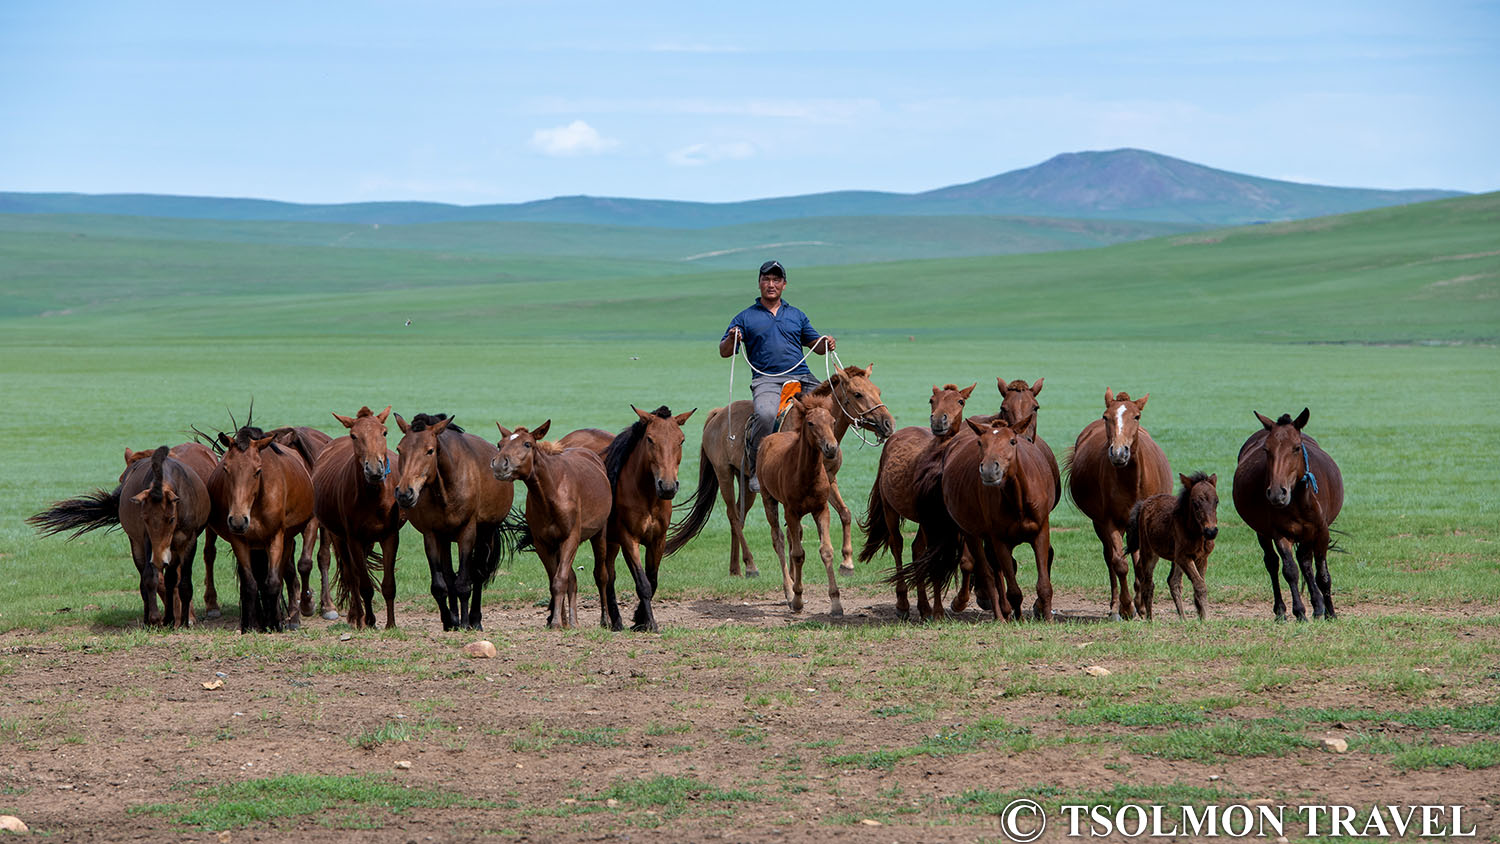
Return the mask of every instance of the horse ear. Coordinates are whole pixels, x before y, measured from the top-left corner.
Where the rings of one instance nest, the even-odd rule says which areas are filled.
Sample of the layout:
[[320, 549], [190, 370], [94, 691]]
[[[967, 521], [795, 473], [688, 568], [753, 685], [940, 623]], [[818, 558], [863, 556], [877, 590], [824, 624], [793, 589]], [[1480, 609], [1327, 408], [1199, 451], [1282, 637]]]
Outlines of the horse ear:
[[1208, 479], [1208, 483], [1216, 487], [1217, 475], [1216, 473], [1210, 475]]
[[1008, 426], [1014, 431], [1019, 433], [1028, 427], [1034, 421], [1036, 414], [1034, 409], [1025, 417], [1019, 420], [1015, 424]]
[[675, 423], [679, 426], [683, 426], [696, 410], [696, 408], [673, 417]]
[[448, 417], [430, 426], [429, 430], [436, 436], [444, 431], [449, 425], [453, 421], [453, 417]]
[[543, 439], [550, 428], [551, 420], [549, 418], [531, 432], [534, 439], [539, 441]]
[[129, 498], [134, 503], [140, 505], [144, 505], [146, 501], [150, 491], [148, 488]]
[[977, 386], [977, 381], [969, 387], [959, 391], [966, 400], [972, 393]]
[[1114, 394], [1112, 390], [1108, 387], [1106, 387], [1105, 394], [1105, 400], [1106, 404], [1112, 403], [1114, 400]]
[[502, 424], [497, 421], [496, 425], [503, 439], [509, 439], [512, 435], [512, 431], [507, 430]]
[[134, 452], [129, 447], [125, 447], [124, 452], [124, 460], [127, 467], [133, 462], [133, 458]]
[[410, 432], [410, 427], [406, 420], [399, 414], [395, 414], [395, 417], [398, 427], [404, 435], [405, 434]]
[[938, 395], [942, 390], [936, 385], [932, 385], [932, 392], [934, 396]]
[[976, 435], [981, 435], [987, 431], [990, 426], [979, 422], [974, 418], [966, 418], [965, 422]]
[[337, 420], [346, 428], [352, 428], [352, 427], [356, 419], [349, 417], [340, 415], [336, 413], [330, 413]]
[[873, 370], [873, 362], [870, 362], [865, 368], [863, 373], [864, 377], [868, 378]]
[[1303, 410], [1293, 422], [1294, 426], [1298, 431], [1302, 430], [1309, 420], [1310, 414], [1310, 409], [1305, 406]]
[[1190, 478], [1185, 474], [1179, 473], [1179, 478], [1184, 490], [1192, 485]]
[[381, 424], [385, 423], [391, 411], [392, 406], [388, 406], [376, 416], [377, 419]]
[[273, 435], [257, 440], [253, 440], [252, 443], [257, 450], [265, 448], [270, 445], [275, 441], [276, 437]]
[[234, 445], [234, 441], [223, 432], [218, 432], [218, 440], [221, 445], [226, 448], [230, 448]]
[[1138, 412], [1143, 409], [1146, 404], [1150, 394], [1147, 393], [1134, 402], [1135, 405]]
[[1002, 397], [1004, 396], [1007, 391], [1008, 381], [1001, 376], [997, 376], [996, 380], [997, 382], [997, 388]]
[[1274, 428], [1275, 424], [1272, 420], [1256, 411], [1252, 411], [1257, 418], [1262, 424], [1266, 430], [1270, 430]]
[[179, 498], [179, 497], [171, 485], [163, 482], [162, 489], [165, 499], [168, 504], [175, 505]]
[[1039, 377], [1031, 386], [1031, 391], [1033, 396], [1037, 395], [1042, 391], [1044, 379], [1043, 377]]
[[631, 408], [641, 420], [648, 423], [653, 416], [640, 410], [631, 404]]

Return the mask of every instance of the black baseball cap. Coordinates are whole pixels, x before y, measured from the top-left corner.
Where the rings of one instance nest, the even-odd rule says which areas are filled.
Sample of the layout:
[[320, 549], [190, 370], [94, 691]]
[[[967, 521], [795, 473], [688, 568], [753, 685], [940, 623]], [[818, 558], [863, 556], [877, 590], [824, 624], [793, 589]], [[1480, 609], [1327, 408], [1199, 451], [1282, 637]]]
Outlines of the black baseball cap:
[[760, 266], [759, 275], [778, 275], [785, 279], [786, 277], [786, 271], [780, 262], [774, 259], [765, 262]]

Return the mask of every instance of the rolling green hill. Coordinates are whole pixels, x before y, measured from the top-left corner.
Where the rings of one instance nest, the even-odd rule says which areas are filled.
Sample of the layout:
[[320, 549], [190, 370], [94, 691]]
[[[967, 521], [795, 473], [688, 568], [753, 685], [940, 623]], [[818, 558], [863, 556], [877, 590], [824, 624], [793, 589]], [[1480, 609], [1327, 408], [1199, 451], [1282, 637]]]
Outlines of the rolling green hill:
[[1062, 154], [1038, 165], [970, 183], [913, 194], [866, 191], [845, 191], [737, 202], [712, 203], [607, 197], [573, 196], [507, 205], [461, 206], [422, 202], [381, 202], [332, 205], [306, 205], [255, 199], [138, 195], [0, 193], [0, 214], [92, 214], [236, 220], [402, 224], [467, 221], [518, 221], [694, 229], [813, 217], [998, 215], [1128, 220], [1220, 225], [1305, 218], [1455, 196], [1457, 192], [1436, 190], [1379, 190], [1299, 184], [1230, 173], [1139, 149]]

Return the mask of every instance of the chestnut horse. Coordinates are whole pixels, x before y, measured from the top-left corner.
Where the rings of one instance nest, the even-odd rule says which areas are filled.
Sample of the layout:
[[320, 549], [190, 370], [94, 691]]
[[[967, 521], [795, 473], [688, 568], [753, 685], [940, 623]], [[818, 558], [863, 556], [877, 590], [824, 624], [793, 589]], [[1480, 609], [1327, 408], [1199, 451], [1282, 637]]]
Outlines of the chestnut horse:
[[[138, 569], [145, 625], [189, 626], [193, 623], [191, 569], [198, 536], [209, 519], [210, 505], [204, 483], [189, 467], [169, 456], [169, 449], [165, 445], [152, 452], [126, 452], [127, 468], [113, 492], [98, 490], [91, 494], [58, 502], [26, 520], [45, 536], [71, 529], [74, 537], [99, 528], [123, 527], [130, 543], [133, 561]], [[157, 596], [163, 597], [164, 608], [158, 608]]]
[[[397, 413], [396, 421], [404, 436], [398, 444], [399, 472], [395, 496], [403, 514], [422, 535], [431, 573], [431, 591], [441, 615], [444, 630], [469, 629], [482, 630], [482, 587], [492, 579], [501, 557], [514, 549], [510, 542], [519, 526], [508, 522], [514, 495], [514, 484], [495, 478], [489, 467], [497, 449], [485, 439], [465, 432], [444, 414], [419, 414], [409, 423]], [[457, 572], [453, 567], [451, 545], [457, 542], [459, 553]]]
[[[1013, 427], [1000, 420], [966, 419], [967, 429], [955, 436], [944, 457], [941, 478], [941, 501], [956, 531], [935, 531], [927, 552], [914, 561], [914, 576], [929, 584], [941, 584], [951, 578], [959, 566], [963, 549], [972, 557], [979, 584], [995, 619], [1019, 619], [1022, 614], [1022, 600], [1013, 548], [1024, 543], [1032, 546], [1037, 568], [1035, 618], [1050, 621], [1052, 614], [1050, 515], [1057, 503], [1058, 492], [1045, 453], [1021, 433], [1033, 420], [1030, 413]], [[1007, 593], [1003, 601], [997, 587], [1003, 579]]]
[[[700, 449], [699, 485], [686, 507], [691, 512], [683, 524], [698, 524], [700, 507], [705, 513], [712, 509], [715, 485], [725, 505], [731, 528], [729, 572], [733, 577], [741, 575], [740, 558], [743, 553], [745, 576], [752, 577], [759, 575], [743, 533], [745, 516], [754, 500], [743, 467], [745, 430], [753, 409], [752, 401], [739, 400], [710, 412], [704, 427]], [[870, 431], [881, 441], [895, 431], [894, 419], [882, 401], [879, 388], [869, 379], [873, 364], [862, 369], [853, 365], [833, 372], [830, 378], [814, 389], [801, 392], [807, 406], [825, 406], [834, 418], [835, 434], [839, 443], [851, 427]], [[843, 525], [842, 569], [853, 570], [853, 552], [850, 528], [853, 517], [837, 486], [836, 476], [842, 457], [840, 452], [831, 461], [827, 471], [832, 486], [830, 499]], [[675, 527], [665, 553], [671, 554], [685, 543]], [[798, 420], [790, 416], [782, 423], [783, 430], [796, 430]]]
[[237, 559], [241, 604], [240, 630], [282, 630], [284, 623], [280, 601], [283, 581], [288, 590], [289, 610], [284, 626], [299, 628], [301, 616], [296, 587], [297, 570], [293, 561], [297, 537], [313, 517], [313, 494], [311, 477], [301, 456], [274, 442], [275, 436], [249, 425], [240, 427], [232, 439], [222, 433], [218, 436], [226, 451], [207, 485], [212, 504], [210, 527], [229, 544]]
[[[631, 406], [639, 419], [613, 439], [602, 458], [611, 487], [613, 504], [609, 519], [604, 566], [594, 572], [601, 599], [601, 625], [615, 631], [623, 628], [616, 597], [614, 559], [621, 550], [635, 582], [637, 601], [632, 630], [657, 632], [651, 601], [659, 586], [658, 573], [671, 523], [672, 501], [679, 489], [678, 473], [685, 439], [681, 429], [696, 409], [674, 416], [665, 405], [648, 414]], [[684, 543], [702, 528], [701, 524], [682, 539]], [[644, 568], [639, 548], [645, 547]]]
[[[572, 566], [578, 547], [587, 540], [593, 548], [596, 579], [606, 566], [606, 544], [611, 511], [610, 481], [601, 458], [589, 448], [563, 448], [560, 444], [541, 441], [550, 427], [550, 418], [533, 431], [520, 427], [512, 431], [497, 423], [502, 439], [490, 464], [493, 477], [506, 482], [522, 480], [527, 488], [525, 519], [530, 539], [548, 574], [550, 591], [548, 628], [576, 627], [577, 577]], [[637, 574], [638, 589], [643, 587]], [[615, 620], [619, 610], [614, 606]]]
[[1135, 564], [1136, 591], [1135, 606], [1138, 614], [1149, 619], [1153, 617], [1154, 569], [1159, 557], [1173, 562], [1167, 581], [1180, 619], [1185, 617], [1181, 596], [1181, 578], [1185, 570], [1194, 588], [1194, 601], [1199, 619], [1206, 619], [1206, 567], [1218, 532], [1217, 509], [1219, 502], [1216, 485], [1217, 476], [1196, 472], [1192, 476], [1178, 475], [1183, 487], [1178, 495], [1158, 494], [1137, 503], [1131, 511], [1126, 539], [1126, 554], [1138, 555]]
[[1258, 536], [1272, 584], [1276, 619], [1285, 620], [1285, 607], [1277, 575], [1277, 561], [1290, 589], [1294, 614], [1298, 621], [1307, 619], [1298, 584], [1298, 567], [1306, 581], [1315, 617], [1335, 618], [1327, 560], [1331, 528], [1343, 505], [1343, 485], [1340, 470], [1333, 459], [1303, 429], [1311, 415], [1306, 407], [1294, 421], [1287, 413], [1274, 421], [1256, 412], [1263, 429], [1252, 434], [1240, 449], [1232, 493], [1237, 513]]
[[[824, 406], [808, 406], [800, 396], [793, 399], [793, 406], [798, 409], [796, 425], [766, 436], [759, 447], [757, 470], [774, 547], [782, 567], [784, 595], [793, 613], [803, 609], [802, 571], [805, 558], [801, 518], [812, 514], [819, 537], [819, 552], [828, 576], [831, 615], [840, 618], [843, 614], [835, 573], [835, 553], [831, 544], [829, 504], [833, 493], [833, 482], [827, 467], [839, 459], [839, 447], [833, 414]], [[778, 505], [785, 507], [786, 537], [784, 541], [778, 521]]]
[[[301, 581], [301, 614], [311, 616], [314, 611], [311, 596], [311, 575], [316, 545], [316, 558], [320, 576], [320, 594], [317, 611], [324, 620], [336, 620], [339, 616], [331, 596], [330, 564], [331, 546], [328, 533], [322, 530], [319, 521], [315, 516], [304, 529], [301, 539], [301, 554], [296, 565]], [[275, 436], [278, 444], [289, 446], [303, 459], [310, 475], [323, 450], [332, 442], [333, 438], [323, 431], [308, 426], [287, 426], [265, 432]]]
[[[338, 568], [338, 602], [346, 607], [347, 622], [356, 629], [375, 626], [373, 570], [382, 572], [381, 592], [385, 600], [387, 629], [395, 627], [395, 564], [403, 518], [396, 502], [396, 455], [388, 449], [386, 421], [391, 410], [389, 406], [378, 414], [363, 406], [354, 417], [332, 414], [351, 434], [333, 441], [323, 450], [314, 467], [315, 514], [332, 541]], [[373, 546], [378, 543], [381, 550], [378, 558], [373, 555]]]
[[[901, 527], [904, 520], [918, 519], [913, 471], [923, 455], [942, 448], [960, 428], [965, 403], [977, 384], [961, 389], [953, 383], [941, 387], [933, 385], [928, 428], [910, 426], [898, 430], [887, 439], [883, 447], [876, 478], [872, 485], [865, 515], [859, 526], [867, 536], [858, 558], [862, 562], [869, 562], [883, 549], [888, 549], [894, 560], [894, 571], [891, 580], [895, 587], [897, 616], [904, 620], [910, 618], [910, 602], [902, 559], [903, 541]], [[917, 582], [918, 616], [924, 620], [934, 617], [925, 583]], [[927, 540], [920, 523], [912, 544], [912, 556], [919, 556], [925, 549]], [[933, 600], [941, 600], [937, 593]]]
[[1137, 502], [1154, 495], [1171, 492], [1171, 470], [1165, 454], [1140, 424], [1140, 415], [1149, 398], [1149, 393], [1134, 401], [1123, 391], [1117, 395], [1106, 387], [1104, 415], [1084, 428], [1065, 458], [1069, 479], [1069, 492], [1076, 506], [1089, 518], [1100, 541], [1111, 584], [1110, 618], [1132, 618], [1134, 610], [1128, 579], [1131, 567], [1127, 562], [1122, 537], [1127, 528], [1131, 510]]

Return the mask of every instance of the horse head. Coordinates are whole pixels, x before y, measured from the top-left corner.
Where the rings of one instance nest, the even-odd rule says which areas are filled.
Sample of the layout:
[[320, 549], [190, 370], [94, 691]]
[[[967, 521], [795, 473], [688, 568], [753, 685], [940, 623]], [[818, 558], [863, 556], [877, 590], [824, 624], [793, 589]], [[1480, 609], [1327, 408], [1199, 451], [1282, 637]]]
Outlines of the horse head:
[[168, 446], [162, 446], [150, 453], [142, 452], [136, 453], [151, 459], [150, 473], [151, 479], [149, 486], [131, 497], [130, 501], [139, 508], [142, 523], [146, 529], [152, 563], [159, 575], [172, 561], [172, 545], [178, 519], [177, 503], [179, 499], [178, 494], [164, 476], [163, 467], [169, 452]]
[[963, 409], [967, 399], [976, 387], [977, 383], [967, 388], [960, 389], [954, 384], [948, 384], [941, 388], [933, 386], [933, 394], [930, 400], [930, 428], [933, 435], [941, 437], [954, 433], [957, 429], [957, 420], [963, 419]]
[[426, 485], [439, 477], [439, 435], [449, 427], [452, 418], [443, 418], [433, 422], [427, 421], [432, 418], [421, 414], [409, 424], [397, 413], [396, 419], [403, 436], [397, 447], [400, 471], [396, 492], [397, 501], [400, 506], [409, 508], [414, 506]]
[[[820, 406], [803, 406], [803, 417], [800, 433], [803, 442], [821, 453], [825, 459], [832, 459], [838, 455], [839, 446], [834, 427], [834, 418], [831, 412]], [[801, 397], [797, 396], [792, 399], [801, 406]]]
[[880, 390], [870, 379], [870, 373], [873, 369], [873, 363], [862, 369], [856, 366], [849, 366], [832, 374], [829, 383], [836, 401], [842, 412], [850, 418], [854, 427], [871, 431], [882, 441], [895, 432], [895, 419], [882, 401]]
[[1018, 429], [1021, 434], [1034, 441], [1036, 436], [1036, 420], [1035, 415], [1040, 406], [1036, 398], [1042, 389], [1044, 378], [1039, 378], [1031, 385], [1019, 379], [1008, 383], [1002, 378], [997, 378], [997, 385], [1002, 398], [1001, 413], [1003, 418], [1012, 428], [1026, 416], [1032, 413], [1032, 420], [1029, 426], [1023, 429]]
[[1275, 422], [1258, 412], [1254, 413], [1267, 432], [1262, 444], [1265, 459], [1267, 484], [1266, 497], [1271, 505], [1278, 508], [1287, 506], [1298, 483], [1311, 476], [1311, 470], [1303, 441], [1302, 430], [1309, 420], [1310, 412], [1307, 407], [1294, 419], [1285, 413]]
[[543, 439], [550, 428], [550, 418], [532, 431], [522, 426], [510, 431], [498, 422], [496, 424], [502, 438], [497, 444], [498, 453], [491, 461], [491, 470], [496, 478], [501, 481], [525, 480], [531, 476], [535, 470], [535, 457], [538, 442]]
[[636, 447], [644, 450], [644, 457], [653, 477], [655, 494], [662, 500], [671, 500], [679, 490], [678, 474], [685, 437], [681, 428], [696, 409], [673, 416], [665, 406], [652, 413], [646, 413], [631, 405], [644, 428]]
[[263, 460], [261, 451], [274, 443], [275, 435], [264, 435], [259, 429], [246, 426], [239, 429], [235, 437], [226, 448], [220, 463], [225, 473], [228, 502], [226, 523], [229, 530], [236, 534], [242, 534], [249, 530], [251, 521], [251, 509], [261, 493]]
[[1115, 467], [1122, 468], [1130, 464], [1137, 435], [1140, 429], [1140, 415], [1149, 398], [1149, 393], [1133, 401], [1125, 391], [1115, 395], [1107, 386], [1105, 394], [1105, 411], [1103, 416], [1108, 458]]
[[1217, 511], [1219, 500], [1216, 486], [1217, 474], [1205, 475], [1200, 471], [1191, 476], [1178, 474], [1183, 487], [1178, 509], [1190, 526], [1194, 527], [1206, 538], [1211, 540], [1216, 538], [1218, 531]]
[[1026, 422], [1032, 418], [1030, 414], [1014, 427], [997, 417], [988, 423], [972, 418], [965, 420], [970, 429], [977, 435], [980, 454], [978, 468], [981, 483], [986, 486], [998, 486], [1004, 484], [1016, 455], [1019, 438]]
[[387, 452], [387, 429], [385, 422], [391, 410], [390, 405], [378, 414], [373, 413], [367, 406], [361, 408], [355, 417], [342, 416], [336, 413], [332, 414], [345, 428], [349, 429], [355, 459], [362, 471], [363, 479], [371, 485], [381, 485], [391, 472]]

